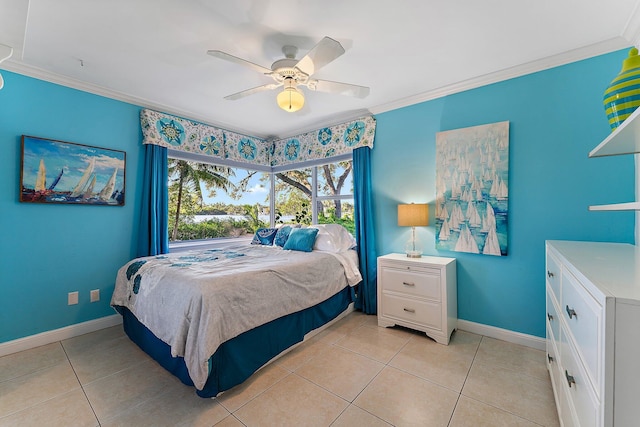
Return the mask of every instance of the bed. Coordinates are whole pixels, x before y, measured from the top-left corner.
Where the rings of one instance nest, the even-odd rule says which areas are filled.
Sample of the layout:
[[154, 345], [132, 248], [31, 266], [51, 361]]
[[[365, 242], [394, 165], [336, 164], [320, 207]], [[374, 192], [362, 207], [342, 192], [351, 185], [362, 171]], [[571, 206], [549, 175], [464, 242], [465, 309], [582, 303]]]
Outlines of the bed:
[[[202, 397], [212, 397], [241, 383], [268, 362], [304, 339], [305, 335], [332, 321], [349, 309], [354, 295], [353, 286], [361, 281], [353, 239], [342, 226], [328, 225], [305, 229], [289, 229], [285, 240], [274, 238], [283, 231], [272, 229], [258, 230], [251, 245], [247, 242], [208, 249], [137, 258], [124, 265], [118, 272], [111, 304], [123, 317], [124, 330], [131, 340], [184, 383], [195, 386], [197, 394]], [[305, 242], [299, 247], [297, 242], [304, 236]]]

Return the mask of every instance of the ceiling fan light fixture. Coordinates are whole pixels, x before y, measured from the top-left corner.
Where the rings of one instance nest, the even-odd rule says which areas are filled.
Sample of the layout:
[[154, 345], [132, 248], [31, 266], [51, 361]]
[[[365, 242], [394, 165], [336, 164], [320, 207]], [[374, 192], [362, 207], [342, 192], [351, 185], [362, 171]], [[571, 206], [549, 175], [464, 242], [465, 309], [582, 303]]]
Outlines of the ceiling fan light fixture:
[[304, 101], [305, 101], [303, 93], [300, 90], [293, 86], [286, 86], [284, 90], [277, 95], [277, 103], [280, 108], [288, 112], [295, 112], [301, 109], [304, 105]]

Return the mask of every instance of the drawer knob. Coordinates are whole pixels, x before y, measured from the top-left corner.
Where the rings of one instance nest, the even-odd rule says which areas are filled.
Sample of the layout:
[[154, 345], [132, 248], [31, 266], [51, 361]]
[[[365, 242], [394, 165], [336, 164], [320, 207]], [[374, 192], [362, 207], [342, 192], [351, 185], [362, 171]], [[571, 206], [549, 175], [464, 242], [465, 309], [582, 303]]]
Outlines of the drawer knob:
[[574, 309], [568, 307], [570, 306], [566, 305], [566, 311], [570, 319], [574, 318], [572, 317], [577, 317], [577, 314]]
[[415, 309], [407, 308], [405, 306], [404, 310], [405, 312], [414, 313], [415, 313]]
[[565, 376], [569, 387], [571, 388], [573, 383], [574, 386], [576, 384], [575, 379], [573, 376], [569, 375], [567, 370], [565, 370]]
[[554, 273], [553, 273], [549, 271], [547, 271], [547, 274], [548, 278], [552, 278], [554, 277]]
[[415, 283], [411, 282], [407, 282], [403, 281], [403, 285], [410, 286], [412, 287], [415, 286]]
[[547, 316], [547, 317], [550, 322], [553, 321], [553, 315], [552, 315], [548, 313]]
[[549, 364], [550, 362], [551, 364], [554, 360], [554, 358], [549, 354], [547, 354]]

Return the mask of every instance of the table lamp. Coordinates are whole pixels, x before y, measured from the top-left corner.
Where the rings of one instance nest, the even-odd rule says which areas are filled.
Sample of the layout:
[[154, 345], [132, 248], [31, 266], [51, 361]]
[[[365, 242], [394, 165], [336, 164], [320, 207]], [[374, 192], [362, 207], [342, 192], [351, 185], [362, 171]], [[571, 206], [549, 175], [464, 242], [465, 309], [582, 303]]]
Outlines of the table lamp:
[[414, 258], [420, 258], [422, 255], [422, 248], [415, 236], [415, 226], [428, 226], [428, 204], [412, 204], [398, 204], [398, 226], [408, 226], [412, 227], [412, 234], [410, 239], [405, 246], [405, 250], [407, 257]]

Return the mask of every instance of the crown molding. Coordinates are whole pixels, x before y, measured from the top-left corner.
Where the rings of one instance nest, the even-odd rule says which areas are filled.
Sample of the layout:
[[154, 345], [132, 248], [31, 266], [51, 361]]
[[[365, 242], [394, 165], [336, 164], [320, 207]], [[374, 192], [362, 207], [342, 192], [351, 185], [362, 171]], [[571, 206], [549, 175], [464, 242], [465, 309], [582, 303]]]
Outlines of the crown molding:
[[637, 3], [633, 11], [630, 15], [628, 19], [624, 29], [621, 35], [632, 45], [636, 47], [640, 46], [640, 3]]
[[[3, 69], [40, 80], [60, 85], [96, 95], [146, 108], [181, 117], [245, 135], [246, 131], [225, 123], [213, 123], [207, 118], [203, 117], [192, 111], [179, 109], [166, 105], [153, 102], [147, 99], [133, 96], [101, 86], [83, 82], [79, 80], [53, 73], [43, 69], [12, 60], [8, 60], [2, 63], [1, 69]], [[256, 134], [251, 136], [259, 138], [267, 139], [267, 135]]]
[[[372, 114], [377, 114], [440, 98], [457, 93], [541, 71], [615, 51], [629, 46], [629, 41], [624, 37], [620, 36], [587, 46], [558, 54], [527, 63], [449, 85], [408, 97], [389, 103], [370, 108]], [[640, 24], [640, 18], [637, 23]]]

